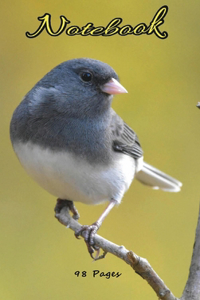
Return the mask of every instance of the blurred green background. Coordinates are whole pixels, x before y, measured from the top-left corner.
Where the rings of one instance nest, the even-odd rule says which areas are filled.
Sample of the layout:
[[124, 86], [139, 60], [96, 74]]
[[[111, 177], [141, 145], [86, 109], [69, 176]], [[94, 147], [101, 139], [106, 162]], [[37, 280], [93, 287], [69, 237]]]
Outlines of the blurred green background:
[[[149, 286], [123, 262], [109, 254], [104, 260], [93, 263], [88, 255], [84, 242], [74, 238], [73, 232], [67, 230], [54, 219], [55, 198], [43, 190], [26, 175], [13, 152], [9, 138], [9, 125], [12, 113], [23, 97], [47, 72], [58, 64], [66, 60], [79, 57], [88, 57], [101, 60], [111, 65], [119, 75], [122, 83], [130, 93], [115, 97], [113, 107], [121, 116], [138, 134], [145, 153], [145, 160], [183, 182], [182, 193], [168, 193], [152, 190], [135, 181], [125, 196], [121, 205], [112, 211], [100, 230], [99, 234], [112, 241], [134, 251], [139, 255], [148, 259], [150, 263], [177, 297], [182, 293], [188, 274], [197, 220], [200, 194], [200, 162], [199, 158], [200, 144], [200, 111], [195, 107], [199, 99], [199, 45], [199, 23], [200, 1], [149, 1], [145, 0], [103, 1], [25, 1], [18, 1], [1, 1], [1, 40], [0, 44], [1, 64], [0, 72], [1, 92], [1, 127], [1, 162], [0, 241], [0, 298], [6, 300], [30, 300], [41, 299], [45, 300], [80, 299], [128, 299], [132, 298], [154, 300], [156, 296]], [[122, 17], [123, 25], [130, 24], [134, 26], [141, 22], [149, 24], [156, 12], [163, 5], [169, 5], [169, 11], [160, 29], [168, 31], [169, 37], [163, 41], [154, 35], [99, 37], [67, 36], [63, 33], [60, 37], [51, 37], [44, 32], [35, 39], [28, 39], [25, 35], [26, 31], [33, 32], [39, 27], [38, 17], [50, 12], [52, 18], [52, 27], [56, 31], [60, 24], [60, 15], [64, 15], [71, 21], [71, 25], [83, 26], [90, 21], [96, 25], [106, 26], [114, 17]], [[89, 225], [96, 220], [105, 206], [88, 206], [78, 203], [77, 207], [81, 215], [80, 223]], [[93, 278], [91, 272], [96, 269], [104, 272], [113, 271], [123, 273], [119, 278]], [[87, 278], [77, 278], [73, 273], [78, 270], [87, 272]]]

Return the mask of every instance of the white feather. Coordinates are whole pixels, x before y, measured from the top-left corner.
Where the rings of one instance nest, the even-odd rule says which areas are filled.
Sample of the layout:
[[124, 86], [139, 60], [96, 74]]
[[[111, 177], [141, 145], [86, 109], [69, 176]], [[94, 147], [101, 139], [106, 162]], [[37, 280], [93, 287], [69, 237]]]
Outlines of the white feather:
[[18, 143], [14, 145], [14, 149], [21, 163], [29, 175], [42, 187], [53, 195], [62, 199], [65, 199], [82, 202], [86, 204], [97, 204], [107, 200], [115, 199], [119, 203], [132, 182], [135, 172], [135, 160], [129, 156], [120, 153], [114, 152], [112, 161], [109, 165], [105, 166], [89, 164], [88, 162], [65, 151], [60, 152], [52, 151], [48, 149], [44, 149], [31, 143]]
[[165, 191], [172, 192], [176, 192], [180, 191], [182, 184], [182, 183], [170, 176], [150, 165], [145, 162], [144, 161], [142, 169], [137, 173], [136, 174], [136, 179], [145, 184], [155, 189], [161, 189]]

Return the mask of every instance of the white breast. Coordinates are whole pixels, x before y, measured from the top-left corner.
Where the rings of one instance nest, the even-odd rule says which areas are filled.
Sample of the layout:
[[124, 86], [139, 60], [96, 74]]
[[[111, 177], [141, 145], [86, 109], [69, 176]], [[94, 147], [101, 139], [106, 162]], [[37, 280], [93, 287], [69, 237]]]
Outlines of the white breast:
[[114, 153], [115, 157], [114, 162], [109, 164], [108, 166], [93, 165], [76, 157], [70, 153], [64, 152], [57, 152], [42, 148], [31, 143], [19, 143], [14, 145], [15, 151], [21, 163], [29, 175], [42, 187], [53, 195], [62, 199], [65, 199], [82, 202], [88, 204], [97, 204], [112, 198], [119, 202], [120, 202], [125, 192], [129, 187], [133, 179], [135, 172], [135, 163], [134, 159], [126, 155], [119, 153]]

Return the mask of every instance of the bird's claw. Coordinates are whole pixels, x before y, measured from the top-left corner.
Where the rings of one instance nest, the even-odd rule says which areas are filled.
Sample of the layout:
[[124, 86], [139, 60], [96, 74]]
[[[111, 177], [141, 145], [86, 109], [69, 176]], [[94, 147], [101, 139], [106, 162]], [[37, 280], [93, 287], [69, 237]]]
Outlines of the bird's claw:
[[[99, 228], [99, 224], [96, 222], [91, 225], [83, 225], [79, 230], [75, 232], [75, 236], [78, 240], [79, 238], [79, 236], [82, 235], [86, 244], [88, 251], [91, 257], [95, 260], [99, 257], [99, 250], [100, 250], [98, 246], [96, 246], [94, 241], [94, 237], [96, 233]], [[93, 258], [93, 254], [96, 250], [97, 251], [97, 255], [94, 257]]]
[[54, 209], [56, 213], [60, 213], [63, 207], [67, 207], [72, 213], [72, 217], [74, 220], [78, 220], [80, 217], [80, 216], [77, 209], [76, 208], [73, 202], [74, 201], [67, 200], [63, 200], [58, 198], [57, 201], [57, 203], [55, 209]]

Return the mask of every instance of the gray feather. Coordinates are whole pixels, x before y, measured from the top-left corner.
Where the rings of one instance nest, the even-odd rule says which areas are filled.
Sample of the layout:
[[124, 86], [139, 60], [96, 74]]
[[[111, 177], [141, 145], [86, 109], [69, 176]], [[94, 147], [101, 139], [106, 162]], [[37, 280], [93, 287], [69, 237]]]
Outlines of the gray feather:
[[119, 116], [113, 111], [111, 125], [113, 137], [113, 147], [114, 151], [120, 152], [130, 156], [134, 158], [135, 159], [137, 159], [143, 156], [143, 152], [138, 138], [136, 134]]

